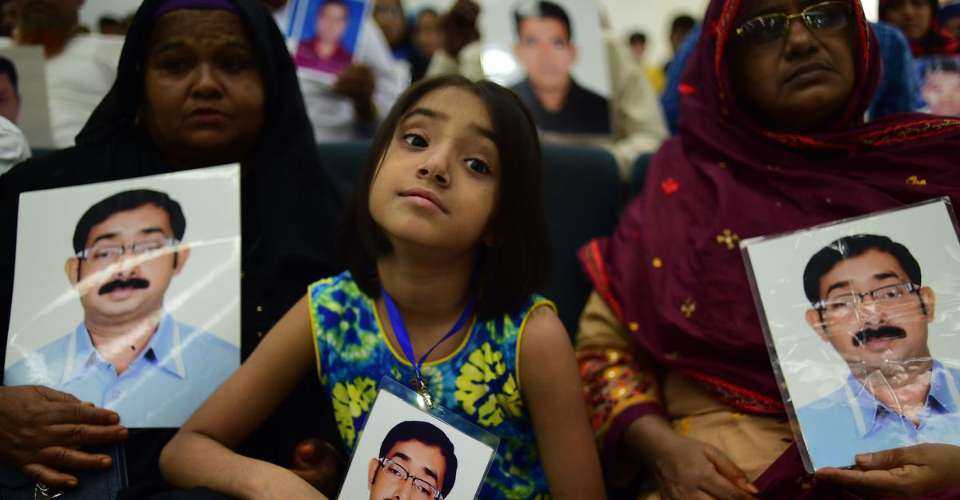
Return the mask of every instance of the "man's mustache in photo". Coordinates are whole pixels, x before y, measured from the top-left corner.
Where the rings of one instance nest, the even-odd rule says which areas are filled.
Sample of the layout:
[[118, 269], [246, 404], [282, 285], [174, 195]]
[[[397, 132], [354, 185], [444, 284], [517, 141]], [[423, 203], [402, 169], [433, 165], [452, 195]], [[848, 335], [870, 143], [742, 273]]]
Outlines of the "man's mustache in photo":
[[147, 289], [150, 285], [149, 281], [145, 279], [137, 277], [132, 277], [127, 279], [119, 279], [113, 280], [101, 286], [97, 293], [100, 295], [108, 294], [118, 289], [128, 288], [133, 289]]
[[905, 330], [896, 326], [886, 325], [875, 328], [866, 328], [858, 332], [853, 336], [852, 341], [854, 347], [860, 347], [875, 339], [890, 338], [899, 339], [907, 337]]

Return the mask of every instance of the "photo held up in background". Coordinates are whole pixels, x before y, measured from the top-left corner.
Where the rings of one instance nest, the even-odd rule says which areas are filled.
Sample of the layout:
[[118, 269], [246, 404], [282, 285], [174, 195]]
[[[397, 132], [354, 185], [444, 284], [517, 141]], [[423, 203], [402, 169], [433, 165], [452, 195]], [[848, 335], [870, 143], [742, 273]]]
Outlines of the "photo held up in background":
[[286, 30], [287, 40], [295, 61], [302, 75], [319, 79], [332, 81], [334, 77], [351, 64], [354, 58], [364, 19], [367, 14], [368, 4], [365, 0], [295, 0], [291, 9]]

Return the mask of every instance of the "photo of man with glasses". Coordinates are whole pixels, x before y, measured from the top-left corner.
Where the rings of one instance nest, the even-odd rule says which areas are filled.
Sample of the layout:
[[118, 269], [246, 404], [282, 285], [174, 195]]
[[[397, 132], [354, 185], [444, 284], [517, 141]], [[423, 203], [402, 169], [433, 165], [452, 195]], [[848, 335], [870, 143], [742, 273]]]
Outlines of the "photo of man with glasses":
[[130, 427], [178, 427], [239, 365], [239, 348], [203, 330], [176, 321], [164, 307], [164, 297], [173, 278], [181, 274], [190, 257], [190, 248], [181, 244], [186, 230], [186, 220], [180, 204], [162, 192], [144, 189], [120, 192], [97, 202], [80, 217], [73, 234], [73, 255], [67, 258], [64, 269], [68, 280], [78, 294], [84, 317], [74, 330], [30, 353], [4, 371], [5, 385], [43, 385], [69, 393], [81, 399], [118, 412], [123, 425]]
[[423, 421], [404, 421], [393, 427], [384, 438], [379, 451], [379, 456], [370, 460], [368, 467], [368, 481], [371, 500], [399, 499], [410, 500], [441, 500], [447, 497], [456, 480], [458, 460], [454, 452], [454, 445], [442, 430], [430, 423]]
[[[856, 454], [903, 447], [925, 442], [960, 444], [960, 372], [932, 358], [928, 344], [928, 327], [935, 319], [936, 297], [932, 288], [923, 286], [920, 265], [909, 249], [885, 236], [869, 234], [859, 234], [840, 238], [818, 251], [807, 263], [803, 276], [804, 293], [812, 306], [804, 313], [809, 326], [844, 359], [850, 371], [843, 386], [827, 396], [796, 408], [806, 446], [818, 467], [849, 465]], [[824, 378], [813, 372], [817, 365], [809, 364], [806, 374], [811, 378]]]

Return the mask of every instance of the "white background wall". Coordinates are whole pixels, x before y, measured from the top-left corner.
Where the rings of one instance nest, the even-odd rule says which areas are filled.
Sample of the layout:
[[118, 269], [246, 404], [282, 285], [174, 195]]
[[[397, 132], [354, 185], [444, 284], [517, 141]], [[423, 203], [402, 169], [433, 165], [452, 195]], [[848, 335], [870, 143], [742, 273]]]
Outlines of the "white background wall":
[[[647, 32], [649, 49], [649, 61], [656, 63], [666, 60], [669, 56], [668, 34], [670, 21], [674, 15], [684, 12], [688, 13], [699, 19], [709, 1], [705, 0], [599, 0], [606, 9], [614, 32], [624, 36], [635, 29]], [[86, 0], [86, 4], [81, 12], [82, 22], [95, 28], [97, 19], [103, 14], [123, 15], [136, 9], [141, 0]], [[441, 11], [451, 5], [453, 0], [403, 0], [407, 10], [414, 11], [427, 6], [432, 6]], [[877, 0], [863, 0], [868, 18], [876, 19]], [[482, 4], [485, 0], [479, 0]]]

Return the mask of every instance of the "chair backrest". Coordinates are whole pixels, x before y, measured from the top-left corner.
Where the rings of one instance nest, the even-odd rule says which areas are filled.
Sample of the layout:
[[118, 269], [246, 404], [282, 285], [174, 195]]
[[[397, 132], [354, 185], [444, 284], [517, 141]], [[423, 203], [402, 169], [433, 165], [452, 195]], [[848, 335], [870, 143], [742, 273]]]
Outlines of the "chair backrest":
[[593, 287], [587, 279], [577, 259], [577, 251], [592, 238], [611, 235], [618, 221], [622, 191], [618, 168], [614, 158], [607, 151], [597, 148], [543, 145], [544, 170], [544, 189], [552, 256], [551, 281], [544, 294], [556, 303], [560, 317], [572, 337], [576, 333], [579, 316]]
[[[551, 281], [543, 294], [556, 303], [561, 319], [572, 336], [576, 331], [578, 318], [592, 288], [582, 271], [576, 255], [579, 248], [592, 238], [610, 235], [616, 225], [621, 204], [622, 189], [615, 159], [603, 149], [567, 146], [543, 145], [545, 204], [551, 248]], [[324, 143], [319, 146], [322, 160], [340, 182], [352, 187], [367, 158], [369, 141], [352, 141], [350, 142]]]

